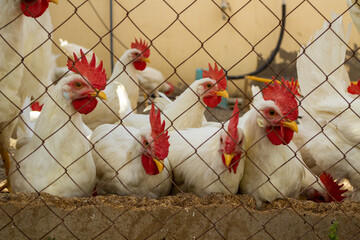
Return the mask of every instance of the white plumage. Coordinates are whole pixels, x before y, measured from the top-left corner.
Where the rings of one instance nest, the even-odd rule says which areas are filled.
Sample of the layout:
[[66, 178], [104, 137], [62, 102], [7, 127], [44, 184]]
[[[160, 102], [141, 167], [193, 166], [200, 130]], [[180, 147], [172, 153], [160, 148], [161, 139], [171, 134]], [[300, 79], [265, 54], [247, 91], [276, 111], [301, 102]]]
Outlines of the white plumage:
[[[56, 85], [49, 89], [49, 95], [52, 97], [47, 97], [41, 113], [35, 125], [34, 131], [37, 135], [32, 136], [29, 142], [21, 148], [17, 150], [11, 164], [10, 175], [12, 186], [14, 192], [28, 192], [41, 191], [56, 195], [71, 197], [89, 196], [94, 188], [96, 175], [94, 162], [90, 152], [90, 144], [88, 139], [81, 132], [85, 131], [81, 116], [74, 108], [71, 104], [71, 101], [64, 98], [63, 92], [69, 82], [77, 78], [82, 78], [78, 75], [74, 75], [63, 79]], [[41, 139], [45, 140], [43, 146]]]
[[[245, 161], [242, 157], [243, 133], [241, 129], [237, 128], [230, 131], [228, 127], [229, 123], [226, 123], [223, 129], [218, 127], [208, 126], [210, 127], [193, 128], [177, 131], [170, 132], [170, 149], [168, 158], [171, 164], [173, 170], [175, 186], [173, 188], [173, 193], [181, 191], [192, 192], [202, 196], [215, 192], [233, 194], [237, 193], [240, 181], [243, 175]], [[233, 144], [233, 148], [230, 153], [225, 151], [227, 144]], [[228, 133], [233, 133], [237, 130], [237, 136], [234, 140]], [[239, 118], [237, 113], [234, 117]]]
[[350, 7], [350, 14], [355, 25], [360, 35], [360, 4], [358, 0], [356, 3], [356, 0], [346, 0], [347, 2], [348, 7]]
[[[309, 41], [306, 51], [307, 57], [300, 50], [297, 66], [300, 88], [304, 98], [301, 103], [302, 107], [307, 111], [301, 111], [302, 118], [300, 122], [299, 136], [294, 139], [304, 157], [305, 162], [318, 171], [327, 171], [336, 179], [348, 178], [355, 189], [360, 189], [360, 165], [359, 161], [360, 157], [360, 149], [358, 145], [360, 141], [360, 124], [358, 114], [360, 111], [360, 106], [359, 95], [349, 93], [347, 88], [350, 84], [349, 77], [344, 64], [347, 46], [345, 45], [348, 41], [350, 31], [345, 32], [342, 23], [342, 17], [341, 17], [331, 24], [331, 29], [338, 35], [336, 35], [329, 29], [329, 25], [326, 21], [321, 30], [316, 32], [314, 36], [315, 41]], [[358, 191], [351, 197], [355, 200], [360, 201], [360, 195]], [[320, 67], [315, 67], [313, 61]], [[336, 19], [337, 15], [331, 18]]]
[[[166, 195], [170, 192], [171, 186], [171, 177], [172, 179], [171, 168], [168, 159], [160, 159], [156, 155], [156, 148], [155, 143], [156, 139], [152, 136], [150, 127], [148, 126], [138, 129], [130, 127], [126, 127], [116, 124], [104, 124], [95, 129], [91, 139], [94, 145], [94, 149], [92, 152], [96, 166], [97, 172], [97, 192], [100, 194], [110, 194], [138, 196], [158, 197]], [[149, 153], [150, 160], [154, 167], [161, 168], [158, 164], [162, 161], [164, 166], [163, 170], [159, 169], [158, 173], [153, 175], [146, 173], [143, 157]], [[143, 146], [147, 146], [146, 150]], [[151, 159], [153, 156], [155, 159]]]
[[153, 94], [158, 95], [158, 92], [162, 92], [168, 95], [174, 91], [174, 88], [170, 83], [166, 82], [164, 77], [162, 73], [158, 70], [148, 66], [142, 71], [137, 71], [137, 75], [139, 82], [140, 86], [145, 90], [147, 94]]
[[[21, 4], [26, 4], [19, 0], [2, 0], [0, 3], [1, 14], [0, 19], [0, 34], [3, 38], [0, 38], [0, 89], [2, 93], [0, 97], [0, 145], [8, 150], [10, 142], [10, 136], [17, 122], [16, 117], [27, 96], [32, 96], [35, 98], [39, 97], [45, 91], [45, 87], [50, 85], [49, 75], [51, 67], [51, 42], [49, 38], [49, 34], [53, 28], [49, 11], [46, 10], [42, 15], [35, 20], [34, 18], [25, 16], [22, 12], [21, 8]], [[6, 158], [2, 152], [3, 159]]]
[[[303, 193], [305, 194], [314, 188], [324, 196], [326, 195], [323, 185], [316, 183], [317, 179], [305, 166], [299, 153], [294, 153], [297, 149], [293, 141], [286, 145], [274, 145], [268, 138], [265, 128], [271, 120], [266, 112], [269, 111], [276, 111], [282, 118], [281, 107], [271, 100], [265, 101], [262, 96], [257, 87], [253, 87], [254, 101], [252, 107], [240, 120], [239, 126], [244, 130], [246, 158], [244, 174], [240, 184], [240, 192], [252, 195], [256, 202], [257, 208], [261, 207], [263, 202], [271, 202], [279, 198], [292, 197], [297, 197], [303, 189], [309, 188]], [[314, 182], [316, 184], [311, 186]]]

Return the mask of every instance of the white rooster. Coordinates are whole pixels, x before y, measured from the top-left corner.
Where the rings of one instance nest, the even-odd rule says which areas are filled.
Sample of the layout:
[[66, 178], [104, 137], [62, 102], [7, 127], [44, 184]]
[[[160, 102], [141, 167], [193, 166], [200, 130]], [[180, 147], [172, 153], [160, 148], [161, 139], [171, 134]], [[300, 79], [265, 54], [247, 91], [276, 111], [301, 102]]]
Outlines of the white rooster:
[[89, 64], [81, 51], [82, 58], [79, 60], [76, 56], [74, 64], [70, 59], [67, 67], [77, 74], [61, 79], [58, 84], [49, 88], [47, 97], [40, 116], [36, 122], [34, 129], [35, 133], [25, 145], [16, 151], [11, 164], [10, 171], [10, 178], [14, 192], [46, 192], [55, 195], [71, 197], [89, 196], [92, 192], [95, 186], [96, 175], [94, 162], [90, 150], [90, 142], [82, 132], [84, 131], [84, 125], [82, 121], [81, 114], [88, 114], [96, 107], [97, 103], [96, 97], [106, 100], [106, 95], [101, 91], [106, 85], [106, 76], [105, 71], [102, 67], [102, 62], [96, 68], [95, 56]]
[[97, 192], [100, 194], [108, 194], [112, 193], [122, 195], [158, 197], [166, 195], [170, 192], [171, 186], [171, 169], [167, 157], [169, 149], [168, 132], [164, 131], [165, 127], [165, 122], [161, 123], [160, 111], [156, 115], [154, 105], [152, 106], [149, 117], [150, 125], [140, 129], [128, 127], [116, 124], [104, 124], [95, 129], [92, 137], [92, 141], [94, 145], [93, 156], [96, 165], [97, 173]]
[[[219, 69], [215, 62], [215, 66], [213, 69], [209, 63], [209, 71], [203, 71], [203, 78], [192, 83], [181, 95], [176, 98], [176, 100], [166, 105], [161, 113], [166, 123], [166, 127], [171, 131], [175, 128], [178, 130], [189, 128], [196, 128], [201, 127], [203, 122], [205, 109], [206, 106], [213, 108], [217, 106], [221, 101], [223, 96], [224, 97], [228, 98], [228, 93], [226, 90], [227, 83], [223, 69]], [[146, 115], [130, 113], [124, 116], [123, 123], [127, 126], [142, 126], [146, 124]]]
[[355, 191], [352, 196], [353, 200], [360, 201], [360, 192], [355, 190], [360, 190], [360, 149], [359, 145], [360, 139], [360, 120], [359, 116], [360, 110], [360, 84], [350, 83], [348, 72], [344, 64], [348, 40], [350, 32], [345, 33], [341, 17], [334, 15], [330, 30], [328, 22], [325, 22], [321, 30], [317, 31], [312, 39], [306, 47], [306, 56], [300, 50], [297, 62], [297, 70], [301, 92], [304, 97], [301, 102], [302, 107], [299, 132], [300, 134], [294, 139], [304, 157], [304, 161], [312, 167], [317, 167], [321, 171], [325, 171], [331, 174], [335, 179], [341, 179], [345, 178], [349, 180]]
[[[0, 77], [0, 109], [0, 152], [5, 164], [5, 169], [8, 173], [9, 161], [9, 157], [7, 151], [10, 144], [10, 136], [17, 122], [17, 116], [21, 107], [24, 102], [26, 97], [31, 96], [37, 98], [45, 91], [45, 87], [50, 86], [49, 74], [51, 67], [49, 59], [51, 58], [51, 42], [49, 38], [49, 34], [53, 28], [50, 15], [48, 9], [49, 2], [57, 3], [57, 0], [35, 0], [31, 1], [11, 0], [0, 0], [0, 7]], [[0, 188], [10, 187], [8, 183]]]
[[261, 207], [263, 202], [271, 202], [279, 198], [292, 197], [296, 197], [301, 193], [316, 201], [330, 201], [323, 184], [305, 167], [300, 154], [295, 152], [297, 148], [291, 140], [298, 127], [295, 121], [298, 116], [298, 105], [295, 96], [297, 92], [296, 82], [285, 82], [283, 79], [281, 86], [276, 80], [274, 85], [269, 85], [260, 93], [258, 87], [253, 86], [253, 90], [254, 100], [252, 104], [252, 108], [240, 119], [241, 127], [244, 131], [245, 137], [245, 143], [246, 159], [244, 175], [240, 183], [239, 192], [249, 194], [255, 198], [257, 208]]
[[178, 192], [178, 189], [185, 192], [192, 192], [202, 196], [215, 192], [236, 194], [242, 177], [245, 163], [242, 158], [243, 132], [238, 126], [239, 116], [239, 110], [236, 103], [230, 121], [222, 127], [211, 126], [198, 128], [190, 128], [178, 131], [174, 131], [170, 133], [170, 148], [168, 158], [172, 167], [175, 185], [172, 192]]
[[107, 123], [111, 124], [117, 122], [124, 113], [122, 112], [129, 108], [127, 99], [129, 99], [131, 105], [131, 109], [135, 109], [137, 105], [137, 101], [139, 96], [139, 90], [138, 81], [136, 73], [138, 71], [144, 70], [149, 60], [150, 50], [145, 42], [141, 38], [140, 41], [136, 40], [131, 45], [132, 49], [126, 51], [115, 65], [113, 72], [108, 82], [108, 85], [104, 92], [108, 97], [107, 103], [99, 102], [99, 106], [91, 113], [83, 117], [84, 123], [94, 130], [98, 126]]

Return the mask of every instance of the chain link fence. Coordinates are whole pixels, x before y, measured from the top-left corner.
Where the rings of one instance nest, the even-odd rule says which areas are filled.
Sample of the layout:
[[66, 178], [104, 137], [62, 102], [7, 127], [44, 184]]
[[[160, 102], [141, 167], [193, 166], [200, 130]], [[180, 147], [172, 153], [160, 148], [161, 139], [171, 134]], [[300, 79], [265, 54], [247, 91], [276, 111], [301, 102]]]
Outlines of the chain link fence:
[[[2, 191], [0, 195], [0, 239], [298, 239], [357, 239], [360, 233], [359, 202], [360, 114], [360, 85], [356, 81], [359, 63], [358, 44], [352, 37], [358, 33], [343, 26], [343, 19], [352, 15], [356, 27], [356, 14], [360, 10], [358, 0], [331, 4], [339, 7], [337, 15], [331, 15], [321, 8], [324, 4], [314, 1], [291, 2], [285, 12], [285, 2], [196, 0], [192, 1], [90, 1], [59, 0], [65, 11], [58, 11], [51, 1], [1, 0], [0, 5], [0, 142], [3, 165], [1, 171]], [[314, 19], [310, 41], [297, 39], [300, 35], [291, 27], [297, 16]], [[156, 69], [149, 70], [149, 58]], [[261, 20], [257, 29], [252, 28]], [[55, 36], [63, 38], [59, 43]]]

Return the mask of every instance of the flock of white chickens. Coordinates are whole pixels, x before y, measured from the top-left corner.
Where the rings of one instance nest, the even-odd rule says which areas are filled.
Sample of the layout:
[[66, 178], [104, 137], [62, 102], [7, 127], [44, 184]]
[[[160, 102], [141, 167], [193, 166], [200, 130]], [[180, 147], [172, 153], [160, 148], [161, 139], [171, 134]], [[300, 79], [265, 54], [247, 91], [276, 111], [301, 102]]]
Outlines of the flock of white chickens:
[[[47, 33], [52, 31], [51, 18], [47, 10], [50, 0], [1, 0], [0, 5], [0, 98], [0, 148], [8, 176], [5, 186], [12, 192], [45, 192], [55, 195], [70, 197], [90, 196], [94, 193], [156, 197], [183, 192], [192, 192], [202, 196], [215, 192], [234, 194], [239, 193], [253, 196], [259, 209], [263, 202], [271, 202], [279, 198], [303, 196], [316, 202], [342, 201], [344, 192], [332, 178], [339, 180], [348, 179], [354, 189], [352, 200], [360, 201], [360, 117], [360, 84], [351, 83], [344, 64], [349, 32], [344, 30], [341, 17], [334, 16], [330, 28], [327, 22], [300, 51], [297, 61], [298, 81], [273, 81], [261, 90], [257, 87], [252, 88], [253, 100], [249, 111], [240, 117], [237, 101], [228, 121], [222, 123], [206, 121], [204, 114], [206, 107], [216, 108], [223, 97], [227, 97], [225, 72], [215, 64], [203, 71], [203, 79], [195, 81], [173, 101], [165, 98], [156, 98], [148, 115], [135, 113], [140, 89], [159, 87], [159, 91], [171, 92], [174, 88], [165, 81], [161, 73], [149, 67], [150, 51], [149, 45], [143, 39], [136, 39], [120, 58], [114, 68], [112, 74], [108, 79], [101, 63], [91, 51], [77, 45], [61, 41], [61, 48], [69, 57], [66, 68], [57, 67], [51, 53], [51, 42]], [[8, 151], [11, 137], [16, 127], [18, 140], [15, 154], [9, 157]], [[44, 105], [36, 118], [30, 118], [30, 108], [34, 101]], [[159, 79], [155, 86], [149, 79]]]

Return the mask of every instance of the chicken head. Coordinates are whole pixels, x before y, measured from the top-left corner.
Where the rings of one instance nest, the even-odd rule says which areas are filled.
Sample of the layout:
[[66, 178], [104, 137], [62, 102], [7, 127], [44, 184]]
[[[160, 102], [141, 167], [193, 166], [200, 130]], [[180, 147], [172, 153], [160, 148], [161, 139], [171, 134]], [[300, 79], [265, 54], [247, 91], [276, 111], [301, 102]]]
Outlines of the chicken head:
[[161, 173], [164, 167], [164, 160], [168, 155], [170, 145], [168, 140], [169, 138], [168, 131], [164, 131], [165, 127], [165, 121], [161, 122], [160, 110], [156, 114], [154, 104], [152, 104], [151, 110], [149, 116], [151, 128], [151, 134], [143, 135], [141, 138], [142, 144], [144, 148], [144, 151], [141, 157], [142, 164], [147, 174], [151, 175], [155, 175]]
[[233, 169], [233, 174], [236, 174], [237, 170], [243, 151], [242, 147], [244, 139], [242, 129], [238, 128], [239, 116], [238, 101], [236, 100], [232, 116], [229, 123], [227, 128], [227, 132], [222, 131], [220, 137], [220, 150], [222, 153], [222, 160], [224, 164], [231, 174]]
[[41, 16], [47, 9], [49, 5], [49, 2], [58, 3], [58, 0], [22, 0], [21, 3], [21, 9], [24, 15], [28, 17], [31, 17], [36, 18]]
[[106, 84], [106, 74], [101, 60], [100, 65], [96, 67], [96, 58], [94, 53], [90, 63], [89, 64], [82, 50], [80, 50], [81, 55], [80, 60], [74, 52], [74, 61], [68, 59], [68, 69], [78, 74], [70, 76], [70, 80], [64, 85], [62, 95], [67, 100], [71, 100], [74, 107], [79, 113], [83, 114], [87, 114], [94, 110], [97, 104], [95, 97], [106, 100], [106, 96], [104, 92], [100, 91], [105, 88]]
[[295, 121], [298, 116], [298, 104], [295, 95], [298, 94], [297, 89], [297, 81], [292, 80], [292, 82], [286, 82], [283, 78], [280, 85], [277, 81], [274, 81], [274, 85], [269, 85], [264, 89], [262, 91], [264, 101], [260, 107], [256, 107], [259, 111], [259, 115], [257, 119], [257, 122], [260, 127], [266, 128], [267, 136], [271, 143], [275, 145], [286, 144], [290, 143], [293, 137], [294, 132], [298, 132], [298, 127]]

